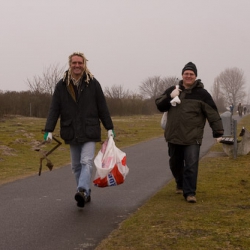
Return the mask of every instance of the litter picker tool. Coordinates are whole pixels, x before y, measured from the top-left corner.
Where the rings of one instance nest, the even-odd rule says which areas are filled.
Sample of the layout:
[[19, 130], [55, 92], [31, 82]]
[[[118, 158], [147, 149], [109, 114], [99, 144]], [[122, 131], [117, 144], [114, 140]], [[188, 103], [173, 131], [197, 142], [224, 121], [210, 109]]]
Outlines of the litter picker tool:
[[[39, 173], [38, 174], [40, 177], [42, 170], [42, 163], [45, 158], [47, 162], [46, 166], [50, 169], [49, 170], [51, 171], [54, 165], [52, 163], [47, 157], [49, 155], [55, 150], [62, 144], [58, 139], [53, 136], [52, 135], [52, 139], [56, 142], [58, 143], [51, 149], [47, 152], [42, 152], [40, 159]], [[40, 151], [40, 147], [43, 145], [48, 143], [47, 141], [43, 141], [43, 142], [39, 144], [35, 150], [38, 151]], [[42, 132], [44, 132], [43, 130]]]

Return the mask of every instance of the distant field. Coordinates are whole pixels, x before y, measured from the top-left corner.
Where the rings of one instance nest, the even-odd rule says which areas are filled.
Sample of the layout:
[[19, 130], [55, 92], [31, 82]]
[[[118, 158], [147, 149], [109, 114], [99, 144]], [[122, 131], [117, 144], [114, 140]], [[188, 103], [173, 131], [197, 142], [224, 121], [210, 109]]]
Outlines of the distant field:
[[[8, 116], [0, 121], [0, 165], [1, 169], [0, 184], [31, 175], [38, 174], [39, 162], [42, 153], [35, 151], [38, 144], [40, 144], [43, 140], [43, 135], [41, 131], [44, 127], [45, 119], [29, 117], [15, 116]], [[163, 131], [160, 126], [161, 113], [158, 115], [142, 116], [112, 117], [114, 123], [116, 136], [115, 140], [118, 147], [123, 147], [131, 145], [156, 137], [163, 135]], [[54, 169], [70, 163], [69, 146], [64, 144], [64, 143], [48, 157], [54, 165]], [[55, 145], [54, 141], [53, 143], [42, 147], [41, 152], [45, 152], [51, 149]], [[53, 135], [63, 142], [59, 135], [58, 125]], [[107, 137], [107, 132], [103, 127], [102, 132], [102, 140], [104, 141]], [[45, 159], [43, 162], [43, 171], [47, 170]], [[101, 144], [97, 143], [96, 152], [100, 149]]]

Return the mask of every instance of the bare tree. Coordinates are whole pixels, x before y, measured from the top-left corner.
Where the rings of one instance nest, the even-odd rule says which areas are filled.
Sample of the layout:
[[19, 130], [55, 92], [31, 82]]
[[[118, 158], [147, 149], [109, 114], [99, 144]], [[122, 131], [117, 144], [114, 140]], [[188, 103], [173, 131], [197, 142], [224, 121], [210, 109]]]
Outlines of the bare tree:
[[13, 91], [7, 91], [3, 93], [0, 90], [0, 117], [7, 114], [16, 115], [28, 116], [39, 117], [46, 117], [48, 112], [49, 107], [51, 100], [51, 95], [50, 95], [46, 93], [40, 93], [28, 91], [23, 91], [19, 92]]
[[149, 77], [144, 81], [142, 83], [139, 87], [140, 92], [143, 97], [145, 98], [154, 99], [161, 94], [169, 87], [177, 84], [178, 83], [178, 79], [175, 77], [166, 77], [162, 78], [159, 76], [155, 76], [153, 77]]
[[31, 79], [27, 79], [27, 84], [29, 88], [32, 92], [39, 93], [47, 93], [51, 95], [53, 94], [55, 87], [57, 83], [63, 76], [65, 70], [65, 66], [63, 67], [59, 67], [58, 63], [57, 65], [51, 65], [43, 70], [42, 76], [34, 76], [32, 80]]
[[221, 112], [226, 110], [225, 105], [224, 96], [222, 95], [220, 85], [218, 81], [217, 82], [217, 78], [215, 78], [214, 83], [211, 89], [211, 94], [215, 103], [216, 103], [216, 105], [219, 111], [221, 111]]
[[146, 112], [149, 110], [145, 111], [144, 108], [144, 102], [141, 96], [128, 90], [125, 90], [122, 85], [117, 86], [113, 85], [111, 88], [107, 87], [104, 89], [104, 93], [108, 104], [110, 113], [113, 115], [120, 115], [118, 116], [126, 115], [143, 114], [141, 113]]
[[213, 98], [213, 99], [216, 103], [220, 98], [221, 96], [221, 92], [220, 85], [217, 78], [215, 78], [214, 83], [211, 89], [211, 94]]
[[43, 88], [42, 79], [40, 76], [34, 76], [32, 80], [28, 79], [27, 80], [27, 84], [31, 92], [38, 93], [43, 93], [45, 92]]
[[162, 82], [160, 76], [155, 76], [153, 77], [149, 77], [145, 80], [142, 83], [139, 87], [140, 94], [146, 99], [148, 98], [152, 99], [151, 98], [155, 99], [159, 94], [159, 89]]
[[245, 90], [245, 82], [244, 75], [243, 71], [235, 67], [233, 68], [228, 68], [222, 72], [221, 72], [219, 76], [216, 77], [215, 82], [220, 86], [221, 92], [221, 96], [223, 96], [225, 101], [227, 105], [229, 105], [233, 103], [235, 105], [240, 102], [242, 102], [246, 95]]
[[162, 78], [162, 79], [161, 83], [159, 87], [159, 91], [160, 93], [158, 94], [161, 94], [168, 88], [177, 84], [178, 84], [179, 81], [177, 77], [166, 77]]
[[122, 85], [116, 86], [118, 85], [113, 85], [113, 86], [109, 88], [110, 87], [105, 87], [104, 92], [105, 96], [109, 98], [118, 99], [127, 98], [130, 94], [129, 90], [124, 90], [123, 86]]

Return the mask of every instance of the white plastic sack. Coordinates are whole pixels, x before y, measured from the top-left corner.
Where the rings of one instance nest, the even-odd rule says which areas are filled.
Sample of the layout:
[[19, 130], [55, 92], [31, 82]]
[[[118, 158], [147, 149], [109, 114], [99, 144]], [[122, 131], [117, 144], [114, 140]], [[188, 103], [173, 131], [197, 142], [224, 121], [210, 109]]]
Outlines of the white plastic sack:
[[100, 150], [94, 160], [94, 163], [96, 167], [96, 173], [93, 182], [95, 186], [102, 187], [115, 186], [123, 183], [129, 171], [129, 169], [126, 164], [126, 153], [125, 153], [118, 148], [116, 146], [112, 136], [109, 139], [104, 142]]
[[161, 126], [164, 131], [166, 126], [167, 120], [167, 112], [164, 112], [162, 117], [161, 120]]

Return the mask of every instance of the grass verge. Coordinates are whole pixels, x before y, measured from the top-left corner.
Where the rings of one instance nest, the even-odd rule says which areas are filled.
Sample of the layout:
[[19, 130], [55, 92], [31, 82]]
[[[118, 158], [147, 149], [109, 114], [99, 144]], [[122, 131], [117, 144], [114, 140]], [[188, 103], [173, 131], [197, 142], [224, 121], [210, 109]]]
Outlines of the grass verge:
[[[190, 204], [184, 201], [182, 195], [175, 194], [175, 184], [173, 180], [126, 220], [120, 224], [119, 228], [113, 231], [108, 238], [102, 241], [95, 250], [113, 249], [126, 250], [144, 250], [148, 249], [161, 250], [165, 249], [176, 250], [194, 249], [201, 250], [211, 249], [240, 250], [250, 249], [250, 154], [243, 156], [239, 156], [235, 159], [228, 157], [223, 151], [221, 144], [216, 144], [211, 149], [210, 153], [203, 157], [200, 162], [197, 195], [198, 202], [195, 204]], [[238, 131], [244, 125], [250, 132], [250, 115], [241, 120], [238, 126]]]
[[[40, 152], [34, 151], [43, 139], [43, 135], [41, 131], [44, 127], [46, 119], [29, 117], [15, 116], [8, 116], [1, 120], [0, 121], [0, 169], [1, 167], [0, 184], [1, 184], [38, 173], [40, 157], [46, 152], [53, 148], [56, 143], [49, 144], [41, 147]], [[113, 118], [116, 136], [115, 140], [118, 147], [123, 147], [138, 143], [149, 139], [155, 137], [161, 136], [163, 132], [160, 126], [161, 115], [144, 116], [114, 117]], [[61, 146], [50, 155], [48, 157], [54, 165], [55, 169], [70, 163], [70, 159], [69, 146], [63, 143]], [[102, 140], [107, 139], [107, 132], [103, 127], [102, 132]], [[59, 128], [58, 124], [53, 135], [59, 138]], [[49, 170], [46, 166], [46, 160], [44, 160], [42, 172]], [[102, 143], [96, 143], [96, 153], [100, 148]]]

